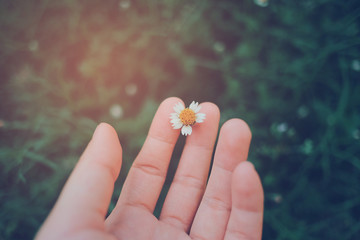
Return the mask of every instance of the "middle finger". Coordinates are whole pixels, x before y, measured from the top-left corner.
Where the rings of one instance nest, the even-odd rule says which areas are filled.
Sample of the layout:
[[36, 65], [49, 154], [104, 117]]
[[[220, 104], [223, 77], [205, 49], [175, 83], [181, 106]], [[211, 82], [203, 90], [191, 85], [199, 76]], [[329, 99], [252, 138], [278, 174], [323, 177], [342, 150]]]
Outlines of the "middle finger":
[[201, 112], [206, 113], [206, 118], [204, 122], [193, 126], [194, 130], [192, 135], [188, 136], [177, 170], [162, 209], [160, 220], [187, 232], [189, 229], [203, 194], [206, 185], [213, 149], [217, 134], [219, 122], [220, 114], [218, 107], [214, 104], [210, 103], [203, 103], [201, 106]]

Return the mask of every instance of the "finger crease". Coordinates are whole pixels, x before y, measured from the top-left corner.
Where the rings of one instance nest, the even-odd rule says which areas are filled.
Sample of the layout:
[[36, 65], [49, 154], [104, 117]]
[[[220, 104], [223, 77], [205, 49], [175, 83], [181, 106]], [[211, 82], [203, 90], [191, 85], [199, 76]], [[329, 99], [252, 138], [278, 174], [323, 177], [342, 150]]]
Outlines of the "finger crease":
[[246, 233], [243, 229], [239, 228], [228, 228], [227, 231], [226, 235], [230, 235], [235, 238], [233, 239], [246, 240], [250, 240], [255, 239], [254, 237], [249, 234]]
[[163, 143], [167, 145], [173, 146], [176, 144], [173, 142], [168, 140], [168, 138], [164, 138], [160, 136], [154, 135], [149, 135], [148, 138], [147, 142], [148, 140], [152, 140], [157, 141]]
[[207, 240], [207, 239], [198, 235], [192, 234], [190, 234], [192, 240]]
[[223, 200], [219, 198], [211, 197], [209, 197], [205, 195], [202, 201], [206, 204], [211, 208], [215, 210], [230, 212], [231, 210], [231, 205], [230, 205]]
[[205, 188], [205, 182], [204, 180], [191, 175], [181, 175], [174, 178], [173, 183], [181, 185], [187, 187], [192, 187], [203, 191]]
[[167, 177], [166, 176], [166, 172], [164, 171], [160, 168], [154, 165], [150, 164], [140, 163], [134, 162], [133, 166], [131, 166], [135, 169], [137, 169], [145, 173], [153, 176], [157, 176], [163, 178]]
[[107, 172], [110, 173], [111, 177], [113, 181], [114, 182], [115, 182], [118, 176], [118, 171], [111, 166], [111, 165], [106, 163], [102, 161], [92, 161], [94, 162], [90, 162], [89, 164], [93, 164], [95, 167], [99, 167], [103, 169]]
[[187, 228], [190, 224], [190, 223], [185, 222], [185, 220], [177, 216], [171, 215], [167, 215], [162, 221], [174, 227], [178, 228], [180, 223], [182, 229], [186, 230]]
[[222, 166], [217, 162], [215, 160], [214, 165], [214, 167], [216, 167], [224, 171], [229, 173], [231, 175], [233, 172], [234, 168], [230, 169], [228, 169]]
[[153, 212], [153, 209], [149, 206], [142, 202], [125, 202], [124, 204], [130, 207], [132, 207], [145, 210], [151, 212]]

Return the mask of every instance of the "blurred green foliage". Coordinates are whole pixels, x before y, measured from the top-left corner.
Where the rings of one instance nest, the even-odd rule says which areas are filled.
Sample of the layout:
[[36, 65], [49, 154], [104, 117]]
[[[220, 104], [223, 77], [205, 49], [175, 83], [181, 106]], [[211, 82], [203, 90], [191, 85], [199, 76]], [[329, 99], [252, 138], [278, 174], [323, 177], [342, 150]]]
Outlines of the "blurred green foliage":
[[[233, 117], [239, 117], [248, 121], [253, 133], [253, 141], [249, 158], [256, 166], [264, 184], [265, 200], [264, 239], [360, 239], [360, 2], [356, 0], [339, 1], [335, 0], [270, 0], [265, 8], [250, 0], [197, 1], [183, 0], [58, 1], [44, 0], [32, 1], [0, 0], [0, 207], [0, 239], [31, 239], [48, 214], [64, 183], [99, 122], [106, 121], [117, 129], [124, 151], [124, 163], [110, 208], [114, 206], [127, 172], [142, 144], [154, 113], [159, 103], [168, 96], [179, 96], [187, 103], [193, 100], [215, 102], [222, 110], [222, 122]], [[164, 198], [177, 164], [184, 138], [181, 139], [175, 151], [160, 203]], [[159, 214], [159, 206], [154, 214]]]

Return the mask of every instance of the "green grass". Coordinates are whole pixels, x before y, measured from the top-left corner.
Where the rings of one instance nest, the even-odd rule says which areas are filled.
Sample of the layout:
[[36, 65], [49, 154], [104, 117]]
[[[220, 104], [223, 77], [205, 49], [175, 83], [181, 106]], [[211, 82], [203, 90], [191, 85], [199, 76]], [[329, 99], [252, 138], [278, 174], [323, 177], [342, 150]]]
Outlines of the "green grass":
[[[128, 169], [142, 144], [154, 113], [159, 103], [168, 96], [179, 96], [187, 103], [193, 100], [214, 102], [221, 108], [221, 122], [233, 117], [240, 117], [247, 121], [254, 133], [249, 158], [259, 170], [265, 192], [264, 239], [358, 239], [360, 235], [360, 38], [360, 3], [356, 0], [306, 0], [300, 1], [270, 0], [268, 7], [260, 7], [250, 0], [227, 1], [181, 1], [177, 0], [97, 1], [18, 1], [0, 0], [0, 7], [0, 216], [0, 239], [31, 239], [51, 209], [64, 183], [99, 122], [108, 122], [116, 128], [124, 150], [124, 165], [119, 178], [111, 206], [115, 203]], [[169, 170], [173, 174], [181, 151], [182, 138]], [[121, 106], [123, 113], [120, 119], [111, 115], [110, 110], [114, 105]], [[168, 188], [171, 178], [171, 173], [164, 189]]]

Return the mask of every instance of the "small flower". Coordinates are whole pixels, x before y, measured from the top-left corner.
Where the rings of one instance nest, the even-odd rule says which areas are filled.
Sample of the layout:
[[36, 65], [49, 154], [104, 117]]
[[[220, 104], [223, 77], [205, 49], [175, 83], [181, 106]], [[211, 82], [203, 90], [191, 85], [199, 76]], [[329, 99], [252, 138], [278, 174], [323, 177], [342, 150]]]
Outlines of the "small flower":
[[190, 105], [189, 108], [185, 108], [185, 106], [181, 103], [180, 102], [175, 105], [173, 109], [174, 109], [175, 113], [171, 113], [170, 117], [173, 129], [180, 129], [181, 127], [181, 133], [186, 136], [191, 135], [192, 131], [192, 127], [195, 123], [199, 123], [203, 122], [206, 116], [204, 113], [199, 113], [201, 107], [198, 102], [193, 101]]

